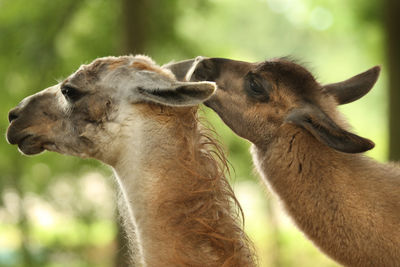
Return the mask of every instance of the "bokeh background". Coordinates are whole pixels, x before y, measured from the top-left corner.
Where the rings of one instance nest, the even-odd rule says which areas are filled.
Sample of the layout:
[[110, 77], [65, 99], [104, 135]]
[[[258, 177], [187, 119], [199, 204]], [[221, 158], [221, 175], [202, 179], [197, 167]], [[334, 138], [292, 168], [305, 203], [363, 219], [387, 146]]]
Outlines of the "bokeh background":
[[[376, 148], [366, 154], [380, 161], [399, 158], [399, 128], [397, 118], [400, 114], [400, 82], [399, 1], [390, 0], [148, 0], [0, 0], [0, 132], [4, 134], [8, 125], [7, 112], [24, 97], [52, 85], [82, 65], [100, 56], [142, 53], [150, 55], [160, 64], [193, 57], [199, 55], [225, 57], [249, 61], [259, 61], [270, 58], [290, 55], [304, 63], [323, 84], [346, 79], [379, 63], [383, 68], [380, 79], [370, 94], [355, 103], [340, 108], [354, 127], [355, 132], [376, 141]], [[59, 266], [126, 266], [126, 240], [117, 220], [116, 201], [116, 186], [109, 168], [93, 160], [84, 160], [47, 152], [34, 157], [23, 156], [2, 137], [0, 143], [0, 266], [54, 267]], [[249, 143], [236, 137], [207, 107], [202, 111], [216, 129], [229, 154], [229, 159], [235, 169], [232, 183], [246, 215], [246, 230], [254, 241], [260, 260], [260, 265], [273, 267], [338, 266], [315, 248], [293, 224], [283, 211], [276, 197], [262, 185], [253, 169], [249, 152]]]

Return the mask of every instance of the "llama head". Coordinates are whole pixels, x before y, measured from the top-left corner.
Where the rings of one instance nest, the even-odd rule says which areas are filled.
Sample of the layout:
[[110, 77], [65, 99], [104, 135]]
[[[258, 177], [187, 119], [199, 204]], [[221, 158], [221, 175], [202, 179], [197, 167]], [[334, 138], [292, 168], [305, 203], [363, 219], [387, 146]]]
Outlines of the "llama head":
[[37, 93], [22, 100], [20, 104], [9, 112], [10, 125], [7, 132], [7, 140], [12, 144], [17, 144], [21, 152], [28, 155], [36, 154], [46, 150], [82, 157], [92, 157], [111, 164], [119, 151], [130, 144], [124, 143], [124, 138], [139, 135], [141, 127], [145, 122], [151, 120], [150, 115], [144, 113], [151, 109], [143, 109], [145, 105], [169, 106], [171, 112], [181, 112], [186, 109], [191, 109], [209, 98], [215, 91], [215, 83], [207, 82], [178, 82], [170, 70], [157, 66], [150, 58], [143, 56], [100, 57], [87, 65], [83, 65], [74, 73], [62, 82]]
[[374, 145], [372, 141], [348, 132], [342, 122], [336, 110], [337, 104], [343, 104], [351, 102], [363, 96], [372, 88], [378, 77], [380, 68], [376, 67], [343, 82], [327, 85], [320, 85], [308, 70], [288, 59], [275, 59], [268, 61], [252, 63], [219, 58], [204, 58], [198, 57], [186, 77], [193, 81], [205, 80], [217, 82], [218, 89], [216, 93], [206, 104], [214, 110], [234, 132], [256, 144], [264, 145], [280, 135], [288, 125], [303, 128], [319, 141], [339, 151], [350, 153], [356, 153], [371, 149]]

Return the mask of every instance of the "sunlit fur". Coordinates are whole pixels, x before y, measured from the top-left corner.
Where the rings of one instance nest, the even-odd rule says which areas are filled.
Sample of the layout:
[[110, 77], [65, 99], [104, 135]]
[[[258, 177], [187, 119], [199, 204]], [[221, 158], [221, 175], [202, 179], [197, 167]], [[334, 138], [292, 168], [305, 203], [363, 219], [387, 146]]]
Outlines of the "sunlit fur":
[[[196, 103], [206, 100], [215, 90], [214, 83], [178, 83], [171, 72], [159, 67], [147, 57], [138, 56], [100, 58], [82, 67], [60, 84], [28, 98], [10, 112], [11, 123], [7, 136], [10, 143], [17, 144], [22, 152], [29, 154], [39, 153], [45, 149], [81, 157], [95, 158], [113, 167], [121, 192], [122, 205], [121, 212], [126, 222], [128, 236], [132, 242], [136, 235], [139, 264], [150, 266], [254, 266], [254, 258], [251, 244], [243, 230], [241, 209], [226, 178], [226, 162], [223, 152], [208, 132], [198, 123]], [[157, 100], [165, 101], [166, 105], [153, 103], [151, 96], [144, 96], [137, 90], [165, 90], [184, 87], [196, 93], [180, 98], [177, 103], [174, 98]], [[71, 84], [86, 94], [74, 103], [65, 100], [59, 90], [65, 84]]]

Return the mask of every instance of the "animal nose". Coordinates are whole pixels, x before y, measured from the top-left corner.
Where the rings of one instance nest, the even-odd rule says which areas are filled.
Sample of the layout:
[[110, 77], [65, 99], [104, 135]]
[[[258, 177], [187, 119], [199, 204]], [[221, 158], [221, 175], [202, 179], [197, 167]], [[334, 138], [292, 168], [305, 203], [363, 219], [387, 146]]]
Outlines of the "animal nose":
[[198, 62], [203, 60], [204, 59], [206, 58], [202, 56], [198, 56], [195, 58], [195, 62], [197, 62], [198, 64]]
[[205, 58], [201, 57], [197, 57], [195, 60], [197, 63], [190, 78], [191, 81], [213, 81], [215, 69], [214, 71], [214, 67], [215, 68], [213, 63], [212, 60]]
[[19, 110], [16, 108], [15, 108], [11, 110], [8, 115], [8, 119], [10, 123], [14, 120], [18, 118], [19, 114], [18, 113]]

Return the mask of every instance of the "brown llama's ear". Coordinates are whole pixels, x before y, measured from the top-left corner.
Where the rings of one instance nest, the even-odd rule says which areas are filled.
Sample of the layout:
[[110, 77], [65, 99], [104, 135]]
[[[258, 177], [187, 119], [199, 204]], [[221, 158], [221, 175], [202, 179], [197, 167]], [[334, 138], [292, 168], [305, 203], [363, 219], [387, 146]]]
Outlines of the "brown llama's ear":
[[350, 103], [362, 97], [370, 91], [374, 85], [378, 78], [381, 70], [380, 66], [376, 66], [372, 68], [351, 78], [341, 82], [329, 84], [324, 86], [325, 91], [330, 94], [335, 96], [339, 104], [345, 104]]
[[347, 153], [357, 153], [364, 152], [373, 148], [375, 144], [370, 140], [356, 135], [345, 130], [340, 127], [325, 113], [319, 108], [311, 104], [307, 104], [305, 107], [293, 109], [284, 121], [288, 123], [294, 124], [301, 127], [306, 130], [318, 140], [336, 150]]
[[177, 80], [182, 81], [184, 80], [186, 75], [188, 71], [191, 67], [195, 59], [188, 59], [190, 60], [186, 60], [175, 62], [171, 62], [166, 64], [162, 66], [162, 68], [168, 69], [173, 72]]

